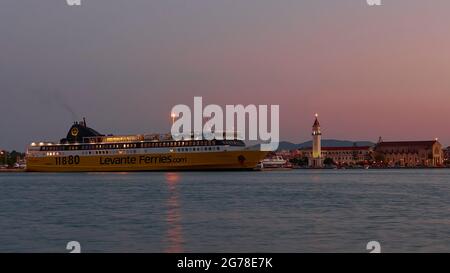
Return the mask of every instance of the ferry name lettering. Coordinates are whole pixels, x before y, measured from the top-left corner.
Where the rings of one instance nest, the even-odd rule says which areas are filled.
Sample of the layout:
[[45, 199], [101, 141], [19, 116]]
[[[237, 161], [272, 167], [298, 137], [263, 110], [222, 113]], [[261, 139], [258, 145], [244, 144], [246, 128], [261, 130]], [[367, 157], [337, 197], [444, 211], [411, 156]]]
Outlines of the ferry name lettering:
[[157, 163], [161, 164], [176, 163], [186, 163], [188, 158], [182, 157], [172, 157], [171, 155], [165, 156], [155, 156], [143, 155], [138, 157], [140, 158], [127, 156], [128, 157], [110, 157], [100, 158], [100, 165], [124, 165], [147, 164], [153, 164]]
[[103, 165], [125, 165], [136, 164], [136, 159], [135, 157], [131, 157], [127, 156], [129, 157], [113, 157], [115, 158], [108, 157], [104, 158], [100, 158], [100, 164]]

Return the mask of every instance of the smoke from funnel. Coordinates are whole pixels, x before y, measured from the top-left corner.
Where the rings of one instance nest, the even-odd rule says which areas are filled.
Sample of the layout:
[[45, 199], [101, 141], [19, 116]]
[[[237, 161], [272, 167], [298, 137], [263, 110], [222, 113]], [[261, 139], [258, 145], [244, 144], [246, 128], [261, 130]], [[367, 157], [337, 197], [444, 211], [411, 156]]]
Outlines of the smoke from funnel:
[[58, 93], [56, 93], [57, 95], [55, 98], [58, 104], [59, 105], [65, 110], [70, 113], [73, 121], [78, 121], [79, 119], [79, 117], [67, 101]]

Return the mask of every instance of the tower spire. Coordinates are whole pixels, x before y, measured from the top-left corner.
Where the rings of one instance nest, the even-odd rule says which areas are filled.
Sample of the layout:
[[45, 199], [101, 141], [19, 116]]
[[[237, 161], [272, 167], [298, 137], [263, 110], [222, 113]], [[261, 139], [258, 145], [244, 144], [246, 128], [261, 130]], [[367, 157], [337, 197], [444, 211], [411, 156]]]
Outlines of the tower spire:
[[318, 115], [316, 112], [315, 116], [315, 120], [312, 128], [313, 130], [312, 136], [317, 135], [321, 135], [320, 127], [320, 123], [318, 119]]

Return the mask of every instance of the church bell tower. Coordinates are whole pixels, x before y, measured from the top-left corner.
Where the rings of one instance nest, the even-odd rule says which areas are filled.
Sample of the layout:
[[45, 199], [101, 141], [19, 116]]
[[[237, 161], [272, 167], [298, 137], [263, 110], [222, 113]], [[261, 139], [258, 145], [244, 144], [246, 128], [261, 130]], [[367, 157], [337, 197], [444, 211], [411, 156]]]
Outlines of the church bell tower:
[[322, 168], [323, 166], [323, 162], [321, 150], [321, 135], [320, 124], [318, 120], [318, 114], [316, 114], [315, 117], [315, 121], [312, 128], [313, 145], [312, 146], [312, 154], [310, 159], [309, 166], [313, 168]]

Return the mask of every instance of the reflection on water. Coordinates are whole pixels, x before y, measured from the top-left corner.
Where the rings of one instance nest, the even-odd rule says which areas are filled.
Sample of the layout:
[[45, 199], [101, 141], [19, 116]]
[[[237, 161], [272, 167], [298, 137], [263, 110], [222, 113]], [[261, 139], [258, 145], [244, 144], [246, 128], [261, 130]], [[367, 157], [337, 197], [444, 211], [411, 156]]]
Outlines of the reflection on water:
[[168, 228], [166, 237], [167, 247], [165, 248], [165, 252], [174, 253], [179, 253], [183, 251], [183, 238], [181, 220], [181, 216], [179, 200], [179, 194], [177, 185], [180, 180], [180, 177], [178, 173], [166, 173], [165, 176], [166, 182], [168, 187], [169, 197], [167, 201], [167, 213], [166, 220]]
[[66, 252], [67, 242], [74, 240], [81, 242], [83, 252], [338, 252], [367, 252], [366, 246], [369, 241], [380, 241], [383, 252], [450, 252], [450, 169], [422, 170], [400, 170], [295, 170], [287, 172], [254, 172], [116, 173], [69, 173], [65, 174], [37, 173], [0, 173], [0, 252]]

